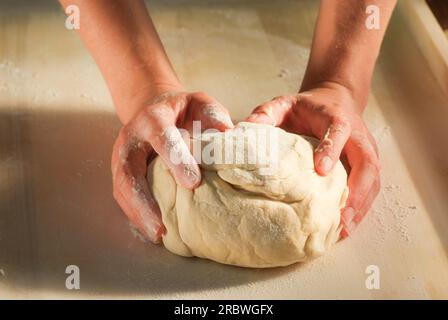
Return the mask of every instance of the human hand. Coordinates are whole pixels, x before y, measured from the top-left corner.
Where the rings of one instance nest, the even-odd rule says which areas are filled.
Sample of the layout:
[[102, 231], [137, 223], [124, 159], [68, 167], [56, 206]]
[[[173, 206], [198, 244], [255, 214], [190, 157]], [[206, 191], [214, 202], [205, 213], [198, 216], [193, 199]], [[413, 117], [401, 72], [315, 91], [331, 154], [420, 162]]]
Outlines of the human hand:
[[[155, 243], [160, 242], [161, 238], [165, 231], [161, 217], [160, 210], [150, 191], [146, 178], [148, 161], [157, 154], [160, 155], [178, 184], [188, 189], [192, 189], [198, 186], [201, 180], [201, 172], [195, 160], [177, 128], [191, 129], [193, 120], [201, 121], [202, 129], [214, 128], [223, 131], [234, 126], [233, 125], [227, 110], [216, 100], [204, 93], [198, 92], [193, 93], [183, 92], [169, 92], [160, 95], [139, 111], [135, 117], [121, 129], [113, 147], [112, 162], [113, 191], [114, 197], [130, 220], [146, 238]], [[172, 152], [179, 154], [186, 160], [176, 164], [169, 158]]]
[[342, 155], [346, 158], [350, 169], [348, 181], [349, 195], [346, 205], [342, 212], [341, 219], [342, 229], [341, 236], [346, 237], [352, 233], [370, 208], [380, 189], [380, 166], [376, 142], [367, 128], [360, 114], [360, 107], [353, 98], [350, 90], [338, 84], [331, 82], [327, 82], [318, 85], [307, 91], [294, 95], [287, 95], [278, 97], [255, 108], [246, 121], [268, 124], [281, 127], [287, 131], [315, 137], [321, 140], [315, 151], [314, 158], [315, 169], [318, 174], [325, 175], [329, 173]]

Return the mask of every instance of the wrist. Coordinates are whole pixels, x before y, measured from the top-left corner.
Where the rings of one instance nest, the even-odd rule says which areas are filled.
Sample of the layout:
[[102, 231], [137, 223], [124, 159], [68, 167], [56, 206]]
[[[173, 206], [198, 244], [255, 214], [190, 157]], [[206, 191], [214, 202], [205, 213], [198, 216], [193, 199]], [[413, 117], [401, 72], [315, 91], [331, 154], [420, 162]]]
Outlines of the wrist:
[[342, 77], [332, 77], [324, 79], [317, 79], [313, 81], [308, 80], [304, 80], [299, 91], [299, 93], [312, 90], [318, 88], [322, 88], [335, 91], [340, 92], [340, 95], [347, 97], [351, 100], [356, 107], [355, 111], [361, 114], [364, 110], [367, 104], [370, 87], [370, 78], [363, 81], [360, 78], [357, 82], [351, 79], [347, 79]]
[[181, 92], [185, 90], [178, 80], [177, 82], [163, 82], [151, 83], [146, 85], [142, 87], [133, 94], [119, 104], [116, 104], [117, 113], [122, 123], [126, 124], [132, 119], [144, 108], [152, 101], [154, 101], [158, 97], [166, 93], [171, 92]]
[[149, 93], [147, 98], [144, 102], [144, 104], [155, 100], [159, 97], [163, 95], [168, 93], [179, 92], [184, 92], [185, 90], [183, 86], [179, 83], [160, 83], [158, 84], [153, 86], [153, 90]]
[[361, 52], [356, 52], [356, 46], [342, 46], [334, 51], [324, 50], [317, 52], [312, 53], [301, 87], [300, 91], [304, 91], [324, 85], [341, 87], [349, 91], [355, 102], [359, 105], [362, 112], [366, 106], [370, 89], [372, 77], [377, 56], [377, 50], [368, 51], [365, 49]]
[[341, 105], [342, 108], [348, 108], [357, 113], [361, 115], [365, 108], [368, 94], [362, 93], [364, 94], [357, 93], [356, 88], [355, 88], [340, 81], [330, 80], [320, 80], [322, 81], [310, 82], [302, 86], [299, 93], [312, 91], [318, 89], [322, 90], [326, 90], [330, 96], [338, 101], [344, 101]]

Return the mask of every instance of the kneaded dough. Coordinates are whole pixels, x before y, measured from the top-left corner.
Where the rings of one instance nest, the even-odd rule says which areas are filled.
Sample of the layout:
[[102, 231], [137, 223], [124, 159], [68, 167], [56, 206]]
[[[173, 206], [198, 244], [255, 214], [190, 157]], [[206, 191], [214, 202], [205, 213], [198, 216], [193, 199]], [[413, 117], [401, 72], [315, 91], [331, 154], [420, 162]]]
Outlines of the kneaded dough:
[[[176, 254], [189, 257], [194, 256], [205, 258], [226, 264], [259, 268], [285, 266], [321, 255], [338, 240], [340, 228], [340, 209], [344, 206], [348, 193], [346, 171], [339, 161], [330, 174], [324, 177], [317, 174], [314, 169], [313, 158], [313, 151], [317, 143], [315, 139], [286, 132], [280, 128], [243, 122], [237, 126], [244, 134], [250, 129], [277, 130], [279, 144], [277, 148], [279, 163], [271, 175], [261, 174], [261, 166], [250, 164], [201, 165], [202, 181], [199, 187], [192, 191], [179, 187], [159, 156], [149, 165], [148, 180], [154, 196], [160, 207], [167, 232], [162, 239], [166, 248]], [[250, 142], [244, 147], [250, 149]], [[220, 136], [224, 133], [213, 133]]]

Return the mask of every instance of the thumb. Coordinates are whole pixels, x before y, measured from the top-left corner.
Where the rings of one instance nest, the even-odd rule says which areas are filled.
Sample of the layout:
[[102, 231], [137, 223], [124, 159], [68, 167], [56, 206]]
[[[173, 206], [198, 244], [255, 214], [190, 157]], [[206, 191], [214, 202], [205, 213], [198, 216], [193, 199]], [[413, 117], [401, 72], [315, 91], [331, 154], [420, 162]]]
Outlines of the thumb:
[[284, 119], [286, 114], [297, 101], [297, 97], [293, 96], [281, 96], [274, 99], [259, 106], [254, 109], [249, 117], [248, 116], [245, 121], [276, 126], [280, 126]]
[[201, 109], [197, 118], [199, 118], [204, 126], [204, 129], [215, 128], [221, 131], [225, 131], [226, 129], [230, 129], [234, 127], [234, 125], [228, 112], [226, 108], [217, 102], [213, 104], [207, 105]]
[[319, 144], [314, 152], [314, 160], [315, 170], [322, 175], [327, 175], [333, 168], [338, 161], [345, 144], [349, 137], [351, 132], [351, 128], [348, 122], [341, 120], [335, 120], [329, 124], [326, 131], [323, 135]]

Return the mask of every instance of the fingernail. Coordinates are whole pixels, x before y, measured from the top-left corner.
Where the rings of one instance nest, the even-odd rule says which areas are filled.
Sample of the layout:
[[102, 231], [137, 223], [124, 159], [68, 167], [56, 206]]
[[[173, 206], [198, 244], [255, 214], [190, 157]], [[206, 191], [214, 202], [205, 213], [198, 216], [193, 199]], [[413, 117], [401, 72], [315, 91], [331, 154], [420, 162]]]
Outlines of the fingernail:
[[344, 223], [347, 225], [349, 225], [352, 221], [356, 215], [356, 213], [353, 208], [349, 207], [348, 207], [344, 209], [343, 214]]
[[331, 170], [333, 162], [331, 158], [329, 156], [325, 156], [320, 160], [319, 165], [320, 169], [325, 173], [327, 173]]

